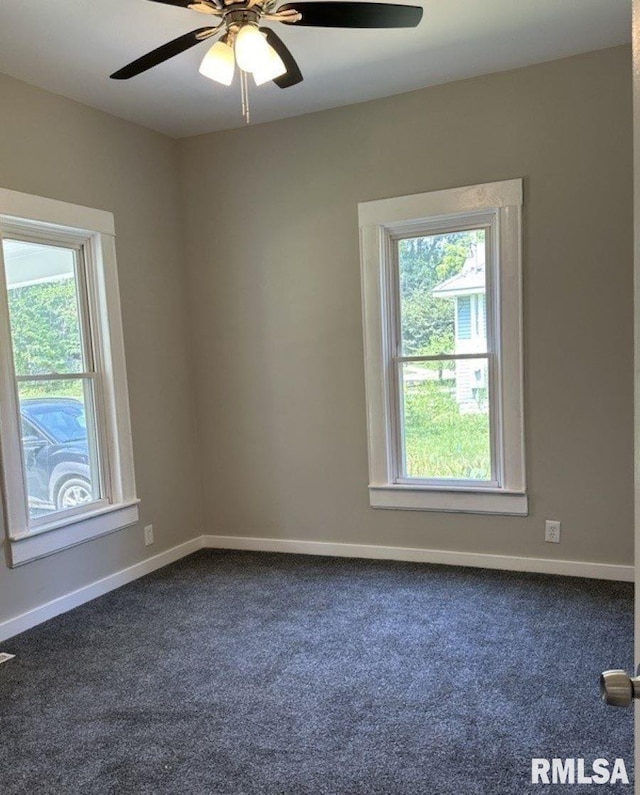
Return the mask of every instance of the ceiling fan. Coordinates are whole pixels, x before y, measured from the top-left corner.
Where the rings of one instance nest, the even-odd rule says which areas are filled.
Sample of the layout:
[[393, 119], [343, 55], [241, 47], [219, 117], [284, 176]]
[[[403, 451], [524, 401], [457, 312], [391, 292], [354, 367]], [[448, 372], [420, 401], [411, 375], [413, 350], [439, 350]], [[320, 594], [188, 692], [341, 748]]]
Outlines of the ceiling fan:
[[205, 56], [199, 69], [202, 74], [225, 85], [231, 85], [236, 63], [240, 71], [244, 114], [248, 121], [247, 73], [252, 73], [257, 86], [271, 80], [282, 89], [296, 85], [303, 80], [302, 74], [293, 56], [279, 36], [270, 27], [259, 27], [262, 20], [284, 23], [290, 25], [335, 28], [406, 28], [418, 26], [423, 14], [422, 7], [353, 0], [304, 0], [284, 3], [276, 8], [277, 0], [151, 0], [222, 18], [217, 26], [199, 28], [175, 39], [144, 55], [111, 75], [112, 79], [127, 80], [181, 53], [203, 41], [222, 34]]

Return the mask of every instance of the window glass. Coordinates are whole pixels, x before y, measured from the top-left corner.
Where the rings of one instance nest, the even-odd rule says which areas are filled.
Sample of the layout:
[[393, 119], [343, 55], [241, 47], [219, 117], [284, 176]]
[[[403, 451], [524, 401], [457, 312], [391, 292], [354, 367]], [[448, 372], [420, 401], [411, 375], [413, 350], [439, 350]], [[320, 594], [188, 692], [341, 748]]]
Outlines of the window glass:
[[100, 499], [101, 493], [92, 390], [93, 385], [90, 379], [79, 378], [68, 381], [61, 380], [29, 382], [19, 382], [18, 388], [21, 416], [39, 432], [35, 437], [33, 433], [22, 436], [23, 457], [30, 519], [35, 519]]
[[32, 424], [25, 420], [24, 415], [21, 418], [21, 438], [23, 442], [28, 441], [33, 441], [41, 439], [42, 435]]
[[487, 383], [487, 359], [464, 359], [402, 363], [402, 390], [404, 441], [404, 472], [406, 477], [419, 479], [490, 480], [492, 476], [489, 407]]
[[76, 252], [69, 248], [15, 240], [4, 240], [3, 245], [15, 366], [17, 375], [34, 375], [54, 373], [78, 373], [84, 370], [76, 265]]
[[94, 393], [94, 374], [86, 351], [90, 350], [90, 341], [83, 336], [84, 285], [78, 252], [74, 248], [5, 238], [3, 245], [13, 354], [23, 431], [21, 439], [29, 518], [30, 522], [98, 500], [102, 494], [97, 439]]
[[400, 324], [402, 356], [453, 354], [460, 352], [460, 341], [473, 339], [472, 346], [466, 346], [466, 352], [481, 353], [486, 352], [486, 340], [483, 334], [472, 334], [471, 317], [471, 299], [479, 296], [483, 298], [481, 310], [484, 314], [484, 297], [486, 290], [485, 255], [485, 229], [472, 230], [407, 238], [398, 241], [398, 267], [400, 302]]
[[457, 311], [456, 340], [468, 340], [472, 338], [471, 321], [471, 296], [461, 296], [455, 299], [455, 304]]
[[400, 426], [403, 432], [401, 477], [412, 479], [492, 480], [492, 475], [488, 358], [469, 358], [487, 352], [486, 323], [486, 273], [485, 260], [486, 230], [477, 229], [398, 240], [401, 354], [396, 358], [400, 371]]
[[37, 422], [42, 429], [58, 443], [64, 443], [74, 441], [87, 441], [87, 431], [84, 405], [81, 401], [74, 398], [52, 398], [39, 400], [31, 398], [22, 401], [22, 410]]

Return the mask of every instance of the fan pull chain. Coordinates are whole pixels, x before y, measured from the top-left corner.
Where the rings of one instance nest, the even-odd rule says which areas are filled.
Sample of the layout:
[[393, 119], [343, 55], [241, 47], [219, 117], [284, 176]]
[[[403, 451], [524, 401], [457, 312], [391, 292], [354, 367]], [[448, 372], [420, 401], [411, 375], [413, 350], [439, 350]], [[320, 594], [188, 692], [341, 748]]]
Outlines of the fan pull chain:
[[250, 124], [249, 87], [248, 89], [247, 73], [240, 69], [241, 98], [242, 104], [242, 114], [246, 124]]

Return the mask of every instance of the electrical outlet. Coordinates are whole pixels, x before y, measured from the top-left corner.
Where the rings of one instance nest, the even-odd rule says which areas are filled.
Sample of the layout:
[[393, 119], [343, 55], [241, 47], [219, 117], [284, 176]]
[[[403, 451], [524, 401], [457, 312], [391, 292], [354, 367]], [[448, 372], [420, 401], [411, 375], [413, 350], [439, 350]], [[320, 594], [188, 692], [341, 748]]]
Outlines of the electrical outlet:
[[154, 541], [153, 525], [149, 525], [144, 527], [144, 536], [145, 546], [153, 545]]
[[546, 520], [545, 525], [545, 541], [553, 543], [560, 543], [561, 537], [561, 522], [553, 520]]

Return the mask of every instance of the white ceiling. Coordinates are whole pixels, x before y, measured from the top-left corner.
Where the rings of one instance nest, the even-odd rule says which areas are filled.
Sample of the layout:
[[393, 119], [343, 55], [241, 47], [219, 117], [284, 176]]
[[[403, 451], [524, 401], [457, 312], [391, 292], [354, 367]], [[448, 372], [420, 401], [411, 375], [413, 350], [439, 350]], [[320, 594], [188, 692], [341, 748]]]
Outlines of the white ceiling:
[[[389, 95], [467, 77], [490, 73], [620, 44], [630, 40], [632, 0], [406, 0], [424, 6], [424, 19], [418, 28], [407, 30], [345, 30], [306, 28], [272, 23], [296, 58], [306, 79], [299, 85], [282, 91], [272, 84], [251, 89], [252, 123], [264, 122]], [[188, 31], [215, 23], [217, 18], [144, 0], [0, 0], [0, 72], [176, 137], [242, 126], [238, 80], [228, 89], [199, 75], [197, 66], [211, 44], [204, 43], [129, 81], [110, 81], [107, 75], [148, 51]]]

